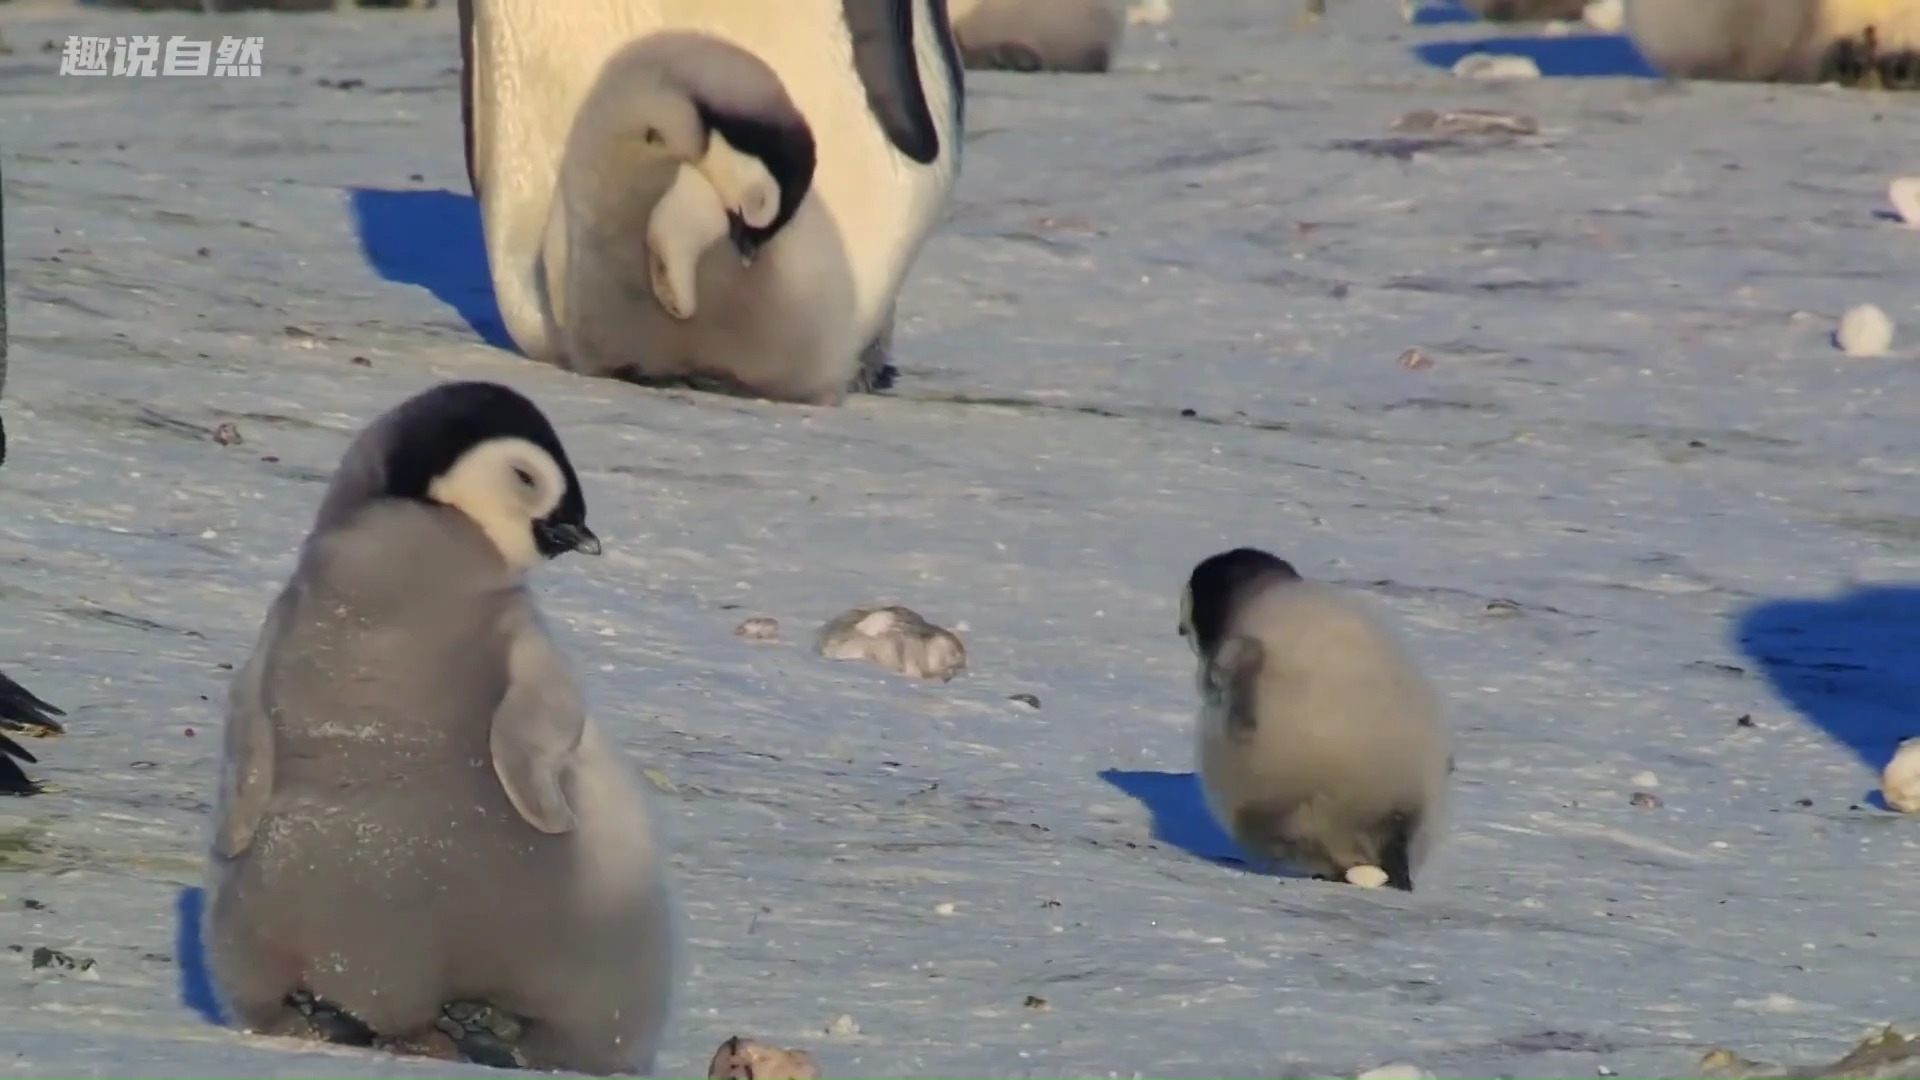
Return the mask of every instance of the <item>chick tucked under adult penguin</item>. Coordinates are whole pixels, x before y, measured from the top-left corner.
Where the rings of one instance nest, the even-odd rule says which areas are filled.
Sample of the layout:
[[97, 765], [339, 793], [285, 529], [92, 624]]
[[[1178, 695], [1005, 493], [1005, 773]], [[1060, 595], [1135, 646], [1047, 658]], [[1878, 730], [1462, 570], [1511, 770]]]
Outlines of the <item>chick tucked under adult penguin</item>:
[[1288, 562], [1260, 549], [1239, 548], [1211, 556], [1194, 567], [1183, 591], [1180, 630], [1198, 658], [1197, 758], [1200, 779], [1210, 811], [1255, 863], [1288, 862], [1316, 877], [1352, 881], [1368, 866], [1383, 874], [1386, 884], [1408, 891], [1442, 828], [1451, 763], [1449, 740], [1440, 701], [1407, 649], [1367, 600], [1333, 585], [1303, 579]]
[[966, 68], [978, 70], [1047, 71], [1078, 73], [1106, 72], [1111, 66], [1125, 34], [1126, 16], [1119, 0], [948, 0], [954, 35]]
[[315, 1037], [308, 996], [349, 1017], [370, 1036], [403, 1042], [431, 1029], [449, 1002], [484, 1002], [525, 1021], [518, 1049], [529, 1066], [601, 1074], [650, 1069], [675, 984], [675, 932], [671, 898], [639, 778], [594, 721], [524, 582], [533, 566], [570, 551], [599, 552], [579, 481], [555, 430], [533, 402], [498, 384], [462, 381], [428, 389], [377, 419], [351, 444], [324, 498], [291, 579], [269, 609], [254, 650], [231, 684], [209, 860], [204, 938], [212, 981], [231, 1019], [253, 1032]]
[[1835, 82], [1865, 88], [1920, 90], [1920, 4], [1912, 0], [1626, 0], [1626, 31], [1650, 64], [1669, 77], [1687, 79], [1800, 82]]
[[[884, 383], [895, 299], [909, 267], [945, 205], [959, 162], [964, 87], [943, 0], [793, 0], [757, 4], [680, 0], [462, 0], [460, 6], [469, 174], [479, 200], [495, 291], [510, 336], [529, 356], [584, 372], [649, 382], [688, 381], [779, 400], [836, 403], [848, 392]], [[678, 234], [700, 252], [693, 273], [661, 274], [648, 235], [654, 205], [670, 192], [681, 192]], [[691, 283], [692, 311], [655, 303], [656, 282]], [[572, 248], [584, 235], [600, 238], [599, 254], [583, 264]], [[704, 247], [717, 212], [730, 242]]]

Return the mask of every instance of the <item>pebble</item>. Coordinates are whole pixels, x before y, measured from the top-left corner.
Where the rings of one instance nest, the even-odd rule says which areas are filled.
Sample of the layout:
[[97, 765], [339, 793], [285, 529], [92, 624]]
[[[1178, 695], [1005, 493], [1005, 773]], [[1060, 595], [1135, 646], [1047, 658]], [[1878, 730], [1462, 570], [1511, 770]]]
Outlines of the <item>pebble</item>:
[[1884, 311], [1872, 304], [1862, 304], [1849, 309], [1841, 319], [1835, 337], [1837, 346], [1849, 356], [1870, 357], [1884, 355], [1892, 345], [1894, 334], [1894, 324]]
[[1881, 781], [1882, 797], [1890, 807], [1904, 813], [1920, 813], [1920, 737], [1909, 737], [1901, 742], [1892, 758], [1883, 771]]
[[859, 1034], [860, 1028], [856, 1021], [848, 1014], [842, 1014], [832, 1020], [827, 1026], [826, 1030], [827, 1034], [838, 1036], [849, 1036]]
[[221, 423], [214, 431], [213, 438], [218, 445], [225, 446], [240, 445], [243, 441], [240, 431], [235, 423]]
[[751, 641], [773, 641], [779, 639], [780, 629], [778, 621], [772, 617], [756, 616], [742, 621], [735, 629], [735, 635]]
[[1041, 708], [1040, 698], [1030, 693], [1017, 693], [1009, 696], [1008, 700], [1024, 706], [1029, 709], [1037, 711]]
[[1435, 1074], [1414, 1063], [1408, 1062], [1392, 1062], [1359, 1074], [1355, 1080], [1435, 1080]]
[[1377, 888], [1387, 884], [1388, 876], [1380, 867], [1368, 865], [1350, 867], [1345, 873], [1345, 880], [1350, 884], [1364, 888]]
[[1400, 355], [1398, 362], [1402, 369], [1410, 371], [1424, 370], [1432, 367], [1433, 361], [1429, 355], [1417, 348], [1409, 348]]
[[1891, 182], [1889, 189], [1889, 198], [1899, 218], [1908, 226], [1920, 227], [1920, 176], [1898, 178]]
[[1478, 80], [1539, 79], [1543, 74], [1533, 59], [1520, 55], [1472, 53], [1461, 58], [1452, 68], [1452, 74], [1460, 78]]
[[1659, 808], [1664, 804], [1659, 796], [1651, 792], [1645, 791], [1635, 791], [1630, 798], [1630, 804], [1637, 808]]

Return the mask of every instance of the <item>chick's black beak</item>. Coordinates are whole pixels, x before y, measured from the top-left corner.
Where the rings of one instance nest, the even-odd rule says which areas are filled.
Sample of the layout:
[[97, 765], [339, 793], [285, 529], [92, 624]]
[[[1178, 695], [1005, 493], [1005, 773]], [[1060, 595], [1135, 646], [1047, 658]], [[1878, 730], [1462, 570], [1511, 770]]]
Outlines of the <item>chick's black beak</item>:
[[583, 523], [578, 524], [548, 521], [538, 521], [533, 526], [537, 546], [544, 557], [551, 559], [570, 551], [597, 556], [603, 552], [599, 538]]
[[764, 241], [746, 223], [741, 213], [731, 209], [728, 213], [729, 239], [741, 256], [743, 263], [751, 264]]

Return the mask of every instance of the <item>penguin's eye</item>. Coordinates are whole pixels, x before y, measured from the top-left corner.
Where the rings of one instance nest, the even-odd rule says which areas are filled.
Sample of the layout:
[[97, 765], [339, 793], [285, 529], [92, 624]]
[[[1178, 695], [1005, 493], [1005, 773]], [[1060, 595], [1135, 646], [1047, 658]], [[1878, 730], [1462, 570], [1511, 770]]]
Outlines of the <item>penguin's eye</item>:
[[514, 472], [516, 476], [522, 484], [529, 488], [533, 488], [537, 486], [536, 480], [533, 474], [529, 471], [523, 468], [515, 467]]
[[647, 144], [652, 145], [660, 145], [664, 143], [664, 137], [658, 129], [651, 127], [647, 127], [644, 132], [644, 139]]

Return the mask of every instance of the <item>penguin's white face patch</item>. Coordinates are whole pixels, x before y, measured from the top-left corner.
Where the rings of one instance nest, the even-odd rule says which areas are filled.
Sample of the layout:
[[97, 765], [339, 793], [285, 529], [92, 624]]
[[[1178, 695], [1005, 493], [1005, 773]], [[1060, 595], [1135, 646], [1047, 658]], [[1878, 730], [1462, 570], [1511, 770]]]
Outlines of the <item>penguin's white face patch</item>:
[[753, 228], [765, 228], [778, 216], [781, 202], [781, 187], [761, 160], [734, 147], [718, 130], [710, 132], [707, 152], [694, 166], [709, 179], [724, 205], [740, 214], [747, 225]]
[[566, 495], [567, 485], [564, 473], [549, 453], [525, 439], [498, 438], [479, 443], [460, 457], [448, 471], [428, 485], [428, 498], [459, 510], [477, 523], [513, 569], [524, 571], [542, 562], [532, 529], [533, 522], [552, 513]]

